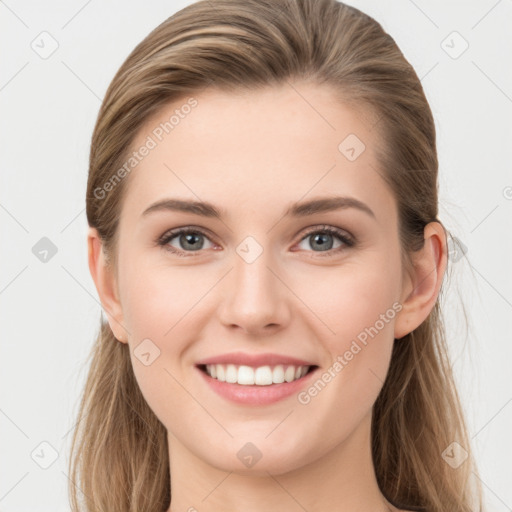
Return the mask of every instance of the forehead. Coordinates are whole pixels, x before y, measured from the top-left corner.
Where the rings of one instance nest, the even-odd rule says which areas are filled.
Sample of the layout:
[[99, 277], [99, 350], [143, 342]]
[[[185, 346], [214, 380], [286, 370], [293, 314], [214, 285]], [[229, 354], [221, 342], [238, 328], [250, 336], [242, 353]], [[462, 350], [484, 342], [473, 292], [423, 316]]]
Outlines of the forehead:
[[373, 205], [374, 209], [393, 209], [393, 199], [382, 177], [376, 157], [377, 132], [372, 130], [376, 117], [368, 110], [354, 108], [340, 101], [329, 87], [307, 84], [290, 83], [280, 86], [248, 91], [226, 92], [210, 89], [167, 104], [142, 126], [132, 144], [132, 152], [148, 146], [128, 177], [128, 189], [123, 208], [124, 215], [139, 216], [148, 204], [167, 197], [176, 197], [207, 201], [219, 205], [227, 211], [231, 208], [257, 212], [275, 207], [276, 213], [302, 198], [330, 195], [349, 195]]

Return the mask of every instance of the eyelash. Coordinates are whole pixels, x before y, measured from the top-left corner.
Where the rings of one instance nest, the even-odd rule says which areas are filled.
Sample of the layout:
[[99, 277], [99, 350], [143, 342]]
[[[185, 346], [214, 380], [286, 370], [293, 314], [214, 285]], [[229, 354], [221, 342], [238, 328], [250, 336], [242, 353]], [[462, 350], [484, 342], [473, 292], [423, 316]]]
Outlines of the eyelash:
[[[304, 236], [300, 239], [299, 243], [313, 234], [330, 234], [336, 236], [344, 245], [334, 249], [330, 249], [326, 251], [310, 251], [317, 252], [319, 257], [331, 257], [343, 250], [354, 246], [356, 242], [354, 238], [348, 235], [343, 231], [332, 226], [324, 225], [319, 228], [318, 226], [307, 231]], [[168, 231], [161, 236], [157, 241], [158, 245], [164, 249], [180, 257], [187, 257], [194, 256], [194, 252], [201, 252], [201, 250], [197, 251], [183, 251], [179, 250], [167, 244], [177, 236], [184, 233], [191, 234], [201, 234], [209, 239], [209, 235], [201, 229], [189, 226]]]

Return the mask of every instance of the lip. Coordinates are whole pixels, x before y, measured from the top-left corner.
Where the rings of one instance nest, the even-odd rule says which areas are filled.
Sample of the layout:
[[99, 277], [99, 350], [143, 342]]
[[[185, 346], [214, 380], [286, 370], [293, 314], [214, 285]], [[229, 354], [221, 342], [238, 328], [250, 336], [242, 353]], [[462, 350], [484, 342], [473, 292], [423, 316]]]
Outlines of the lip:
[[303, 388], [309, 385], [314, 375], [315, 377], [319, 368], [318, 366], [304, 376], [294, 381], [268, 385], [264, 386], [256, 385], [242, 385], [235, 383], [222, 382], [216, 379], [211, 377], [199, 367], [195, 367], [208, 387], [222, 397], [234, 403], [252, 406], [262, 406], [272, 404], [298, 393]]
[[319, 366], [314, 362], [308, 361], [289, 356], [271, 353], [251, 354], [240, 352], [234, 352], [220, 355], [201, 360], [196, 363], [197, 366], [212, 364], [226, 364], [243, 365], [252, 367], [269, 366], [275, 366], [280, 364], [284, 365], [305, 366]]

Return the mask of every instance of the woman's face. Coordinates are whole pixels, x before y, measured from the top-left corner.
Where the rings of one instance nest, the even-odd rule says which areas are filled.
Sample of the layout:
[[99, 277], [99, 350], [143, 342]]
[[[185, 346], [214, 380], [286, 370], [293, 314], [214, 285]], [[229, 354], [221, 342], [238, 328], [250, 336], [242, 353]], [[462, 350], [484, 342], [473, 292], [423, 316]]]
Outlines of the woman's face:
[[[236, 94], [210, 90], [166, 107], [139, 132], [132, 148], [139, 153], [129, 176], [119, 224], [117, 283], [122, 315], [118, 319], [126, 329], [135, 376], [149, 405], [169, 432], [170, 451], [183, 449], [207, 463], [223, 470], [281, 473], [314, 461], [369, 425], [372, 407], [386, 377], [403, 295], [403, 286], [396, 202], [379, 173], [375, 153], [377, 130], [371, 130], [375, 121], [337, 102], [329, 88], [302, 84]], [[294, 383], [247, 385], [215, 381], [196, 365], [215, 356], [226, 362], [233, 353], [247, 355], [281, 355], [284, 373], [293, 357], [318, 368]], [[258, 383], [271, 375], [282, 379], [273, 359], [252, 362], [270, 368], [256, 371]], [[219, 213], [213, 216], [211, 207], [177, 208], [179, 204], [207, 203]], [[315, 202], [331, 198], [331, 206]], [[178, 228], [186, 233], [165, 235]], [[240, 372], [250, 380], [252, 372]]]

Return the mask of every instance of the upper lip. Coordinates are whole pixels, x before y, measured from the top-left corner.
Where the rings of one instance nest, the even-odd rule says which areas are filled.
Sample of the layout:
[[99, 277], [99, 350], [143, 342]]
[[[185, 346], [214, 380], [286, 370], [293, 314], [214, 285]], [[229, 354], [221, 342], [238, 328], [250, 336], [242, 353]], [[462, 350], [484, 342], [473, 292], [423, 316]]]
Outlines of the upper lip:
[[196, 363], [197, 365], [224, 364], [244, 365], [253, 367], [282, 365], [305, 366], [315, 366], [314, 363], [308, 362], [308, 361], [285, 355], [269, 353], [255, 354], [251, 354], [239, 352], [235, 352], [216, 356], [201, 360]]

